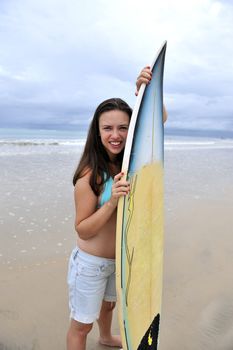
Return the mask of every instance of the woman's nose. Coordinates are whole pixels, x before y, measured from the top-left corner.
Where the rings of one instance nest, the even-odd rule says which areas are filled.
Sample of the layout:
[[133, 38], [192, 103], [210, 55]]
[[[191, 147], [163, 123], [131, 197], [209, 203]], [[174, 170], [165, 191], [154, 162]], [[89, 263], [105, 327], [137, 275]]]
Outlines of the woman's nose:
[[117, 138], [119, 137], [119, 131], [117, 129], [113, 129], [112, 136], [112, 137]]

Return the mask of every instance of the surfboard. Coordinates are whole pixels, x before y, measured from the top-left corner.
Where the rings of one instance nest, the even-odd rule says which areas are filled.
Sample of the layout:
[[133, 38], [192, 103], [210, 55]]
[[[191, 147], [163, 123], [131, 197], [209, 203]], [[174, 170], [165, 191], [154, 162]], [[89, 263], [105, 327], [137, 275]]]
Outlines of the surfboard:
[[117, 214], [116, 263], [116, 275], [119, 321], [124, 350], [132, 350], [159, 349], [159, 331], [161, 315], [161, 309], [163, 258], [163, 170], [164, 148], [163, 113], [163, 77], [166, 46], [166, 42], [164, 42], [151, 66], [152, 72], [152, 79], [149, 85], [143, 84], [140, 89], [132, 115], [125, 148], [122, 166], [122, 170], [130, 184], [130, 194], [119, 200]]

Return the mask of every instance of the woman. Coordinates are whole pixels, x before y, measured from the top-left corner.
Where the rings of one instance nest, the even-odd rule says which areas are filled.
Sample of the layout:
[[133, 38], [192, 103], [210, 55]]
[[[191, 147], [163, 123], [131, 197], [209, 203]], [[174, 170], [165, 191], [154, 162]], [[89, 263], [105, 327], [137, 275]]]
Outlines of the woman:
[[[99, 342], [104, 345], [118, 347], [122, 347], [120, 336], [115, 336], [111, 334], [112, 313], [116, 302], [115, 273], [115, 246], [116, 224], [116, 210], [119, 198], [128, 194], [130, 190], [129, 183], [121, 178], [124, 174], [120, 172], [124, 149], [132, 111], [126, 102], [116, 97], [102, 102], [96, 109], [89, 131], [84, 151], [74, 176], [73, 182], [75, 187], [74, 192], [76, 212], [75, 228], [78, 234], [77, 246], [73, 251], [70, 259], [68, 276], [69, 292], [69, 301], [71, 312], [71, 322], [67, 337], [67, 350], [85, 350], [87, 336], [91, 329], [95, 320], [98, 322], [100, 334]], [[151, 79], [150, 67], [145, 67], [140, 74], [136, 84], [137, 88], [136, 95], [142, 83], [148, 84]], [[164, 121], [167, 113], [164, 109]]]

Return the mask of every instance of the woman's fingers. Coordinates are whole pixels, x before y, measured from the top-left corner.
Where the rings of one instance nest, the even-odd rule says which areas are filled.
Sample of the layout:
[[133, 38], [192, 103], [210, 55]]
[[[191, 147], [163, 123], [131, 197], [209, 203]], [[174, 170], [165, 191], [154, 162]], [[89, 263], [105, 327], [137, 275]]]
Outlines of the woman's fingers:
[[137, 97], [138, 93], [138, 92], [140, 88], [143, 83], [147, 84], [151, 81], [152, 77], [152, 73], [149, 66], [145, 66], [147, 67], [144, 67], [137, 79], [136, 84], [136, 89], [137, 87], [135, 94]]
[[121, 180], [121, 179], [124, 174], [122, 173], [118, 174], [117, 174], [114, 179], [114, 183], [112, 187], [112, 194], [115, 195], [120, 196], [118, 195], [127, 194], [129, 192], [130, 188], [130, 184], [129, 182], [125, 180]]
[[152, 71], [151, 71], [149, 66], [144, 68], [143, 69], [140, 73], [138, 77], [138, 78], [142, 77], [150, 79], [152, 76]]
[[119, 194], [128, 194], [130, 190], [130, 186], [129, 183], [119, 183], [121, 184], [117, 184], [113, 185], [112, 190], [113, 197], [115, 195], [119, 196]]
[[129, 183], [120, 183], [122, 184], [117, 184], [114, 186], [113, 184], [113, 190], [118, 191], [116, 192], [123, 191], [127, 191], [131, 188], [130, 187]]
[[114, 179], [114, 183], [116, 183], [125, 175], [123, 174], [125, 173], [121, 172], [119, 173], [116, 175], [115, 175]]
[[118, 199], [122, 196], [125, 196], [129, 194], [130, 190], [128, 189], [129, 190], [123, 189], [118, 189], [112, 192], [113, 199], [114, 198]]
[[146, 78], [144, 79], [150, 80], [152, 77], [152, 72], [149, 70], [142, 70], [140, 74], [137, 79], [138, 80], [141, 78]]
[[114, 187], [126, 186], [125, 187], [129, 186], [130, 183], [128, 181], [124, 180], [120, 180], [114, 184]]
[[124, 172], [122, 172], [120, 173], [116, 175], [115, 174], [114, 180], [114, 184], [118, 185], [116, 186], [125, 185], [129, 185], [129, 182], [125, 180], [121, 180], [124, 175]]
[[150, 80], [149, 78], [141, 77], [139, 78], [138, 79], [136, 83], [137, 89], [138, 90], [139, 90], [141, 85], [144, 83], [147, 84], [151, 81]]
[[137, 83], [140, 82], [147, 82], [151, 81], [152, 77], [152, 73], [149, 71], [142, 71], [140, 75], [139, 75], [137, 79]]
[[122, 178], [124, 175], [124, 173], [122, 172], [118, 174], [114, 177], [114, 182], [112, 188], [112, 198], [118, 201], [118, 200], [121, 196], [125, 196], [129, 193], [130, 189], [130, 183], [127, 181], [126, 180], [122, 180]]

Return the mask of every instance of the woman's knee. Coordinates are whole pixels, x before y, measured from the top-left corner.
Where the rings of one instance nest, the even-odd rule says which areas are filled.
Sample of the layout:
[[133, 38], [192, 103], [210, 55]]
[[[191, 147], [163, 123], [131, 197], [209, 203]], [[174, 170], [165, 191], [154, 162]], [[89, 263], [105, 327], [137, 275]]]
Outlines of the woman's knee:
[[111, 302], [103, 301], [102, 306], [102, 308], [106, 311], [113, 311], [114, 307], [115, 309], [116, 302]]
[[85, 337], [91, 330], [93, 326], [93, 323], [89, 324], [85, 324], [74, 320], [72, 318], [70, 326], [70, 331], [74, 334]]

